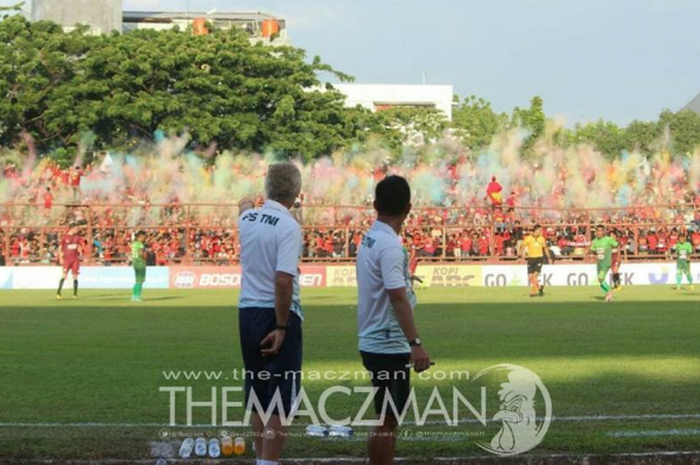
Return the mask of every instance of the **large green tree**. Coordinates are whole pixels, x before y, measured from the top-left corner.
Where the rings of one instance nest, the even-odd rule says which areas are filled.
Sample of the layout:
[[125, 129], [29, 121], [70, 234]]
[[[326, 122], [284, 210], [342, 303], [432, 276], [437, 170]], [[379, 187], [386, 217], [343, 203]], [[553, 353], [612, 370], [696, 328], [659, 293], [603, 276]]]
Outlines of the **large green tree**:
[[627, 148], [631, 151], [638, 151], [648, 156], [654, 152], [658, 141], [662, 134], [662, 128], [657, 121], [648, 122], [635, 120], [626, 127], [625, 133]]
[[0, 97], [0, 144], [5, 146], [15, 144], [20, 141], [23, 133], [31, 135], [39, 147], [76, 143], [80, 122], [75, 110], [78, 103], [68, 90], [78, 74], [78, 65], [96, 39], [86, 35], [82, 29], [67, 34], [56, 24], [49, 22], [30, 23], [21, 15], [12, 15], [0, 22]]
[[572, 142], [589, 144], [595, 147], [609, 159], [613, 159], [619, 156], [628, 146], [625, 129], [612, 122], [600, 120], [596, 122], [585, 124], [577, 124], [573, 133]]
[[374, 114], [371, 120], [366, 123], [369, 131], [382, 137], [384, 145], [396, 152], [400, 152], [403, 145], [414, 143], [417, 139], [426, 144], [438, 140], [450, 125], [443, 112], [433, 108], [402, 106], [398, 106], [381, 110]]
[[531, 101], [529, 108], [522, 108], [516, 107], [513, 111], [511, 122], [512, 126], [519, 126], [528, 130], [529, 134], [523, 144], [522, 150], [526, 155], [530, 154], [535, 143], [545, 132], [546, 122], [546, 117], [544, 111], [543, 99], [536, 95]]
[[344, 81], [351, 78], [334, 70], [317, 58], [307, 62], [304, 50], [292, 47], [271, 47], [250, 43], [245, 32], [235, 29], [228, 31], [215, 30], [207, 35], [196, 36], [187, 31], [163, 31], [141, 30], [122, 35], [90, 37], [82, 29], [66, 35], [58, 25], [47, 22], [31, 23], [17, 14], [0, 22], [0, 92], [7, 97], [0, 105], [0, 144], [17, 144], [23, 132], [33, 136], [40, 148], [76, 147], [82, 132], [93, 131], [102, 145], [110, 147], [130, 147], [135, 141], [151, 138], [158, 129], [170, 133], [188, 133], [196, 144], [218, 143], [222, 147], [315, 157], [367, 137], [367, 124], [373, 121], [366, 110], [344, 108], [344, 96], [330, 86], [324, 87], [317, 76], [320, 72], [333, 73]]
[[685, 155], [689, 154], [700, 145], [700, 115], [690, 110], [686, 110], [675, 113], [668, 110], [664, 110], [659, 117], [659, 126], [664, 130], [668, 130], [671, 137], [671, 146], [673, 151], [678, 154]]
[[472, 95], [466, 98], [453, 109], [453, 118], [452, 125], [456, 133], [467, 147], [473, 150], [477, 150], [489, 145], [495, 135], [507, 125], [508, 121], [508, 115], [504, 113], [496, 113], [492, 108], [490, 102]]

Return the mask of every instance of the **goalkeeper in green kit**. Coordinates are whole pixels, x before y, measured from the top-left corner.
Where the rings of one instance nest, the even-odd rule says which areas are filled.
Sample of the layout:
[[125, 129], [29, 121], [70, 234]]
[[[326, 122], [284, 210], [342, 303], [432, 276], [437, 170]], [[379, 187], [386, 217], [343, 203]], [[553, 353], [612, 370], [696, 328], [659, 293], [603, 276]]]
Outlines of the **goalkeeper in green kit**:
[[619, 243], [614, 238], [605, 235], [605, 227], [599, 224], [596, 228], [596, 237], [592, 240], [591, 251], [596, 254], [597, 276], [601, 289], [606, 293], [606, 302], [612, 301], [613, 294], [611, 288], [606, 281], [606, 277], [612, 265], [612, 249], [619, 247]]
[[141, 295], [143, 289], [143, 285], [146, 279], [146, 269], [145, 246], [144, 242], [146, 234], [143, 230], [136, 233], [135, 241], [131, 245], [131, 261], [135, 274], [135, 284], [133, 288], [131, 302], [143, 302]]
[[687, 278], [690, 285], [690, 290], [694, 289], [691, 270], [690, 257], [693, 252], [693, 245], [687, 241], [687, 234], [681, 231], [678, 241], [675, 246], [675, 250], [677, 258], [676, 271], [676, 290], [680, 290], [684, 273]]

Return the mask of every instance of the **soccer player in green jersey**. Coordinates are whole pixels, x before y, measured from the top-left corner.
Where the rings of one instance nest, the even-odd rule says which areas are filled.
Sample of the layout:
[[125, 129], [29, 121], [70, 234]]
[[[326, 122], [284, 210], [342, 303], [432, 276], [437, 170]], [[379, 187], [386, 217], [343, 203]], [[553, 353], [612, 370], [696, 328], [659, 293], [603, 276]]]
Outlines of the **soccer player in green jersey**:
[[144, 241], [147, 234], [143, 231], [136, 232], [136, 240], [131, 245], [131, 260], [135, 275], [135, 284], [133, 288], [131, 302], [142, 302], [141, 294], [143, 289], [143, 285], [146, 279], [146, 269], [145, 246]]
[[693, 245], [687, 241], [687, 235], [685, 232], [681, 232], [679, 236], [678, 241], [675, 246], [675, 250], [677, 258], [676, 271], [676, 290], [680, 290], [684, 273], [687, 278], [692, 291], [694, 289], [690, 263], [690, 257], [693, 252]]
[[602, 289], [606, 294], [606, 301], [609, 302], [612, 300], [612, 290], [606, 281], [606, 277], [612, 265], [612, 249], [619, 247], [619, 243], [614, 238], [605, 235], [605, 227], [599, 224], [596, 228], [596, 236], [592, 242], [591, 251], [596, 254], [597, 263], [597, 277]]

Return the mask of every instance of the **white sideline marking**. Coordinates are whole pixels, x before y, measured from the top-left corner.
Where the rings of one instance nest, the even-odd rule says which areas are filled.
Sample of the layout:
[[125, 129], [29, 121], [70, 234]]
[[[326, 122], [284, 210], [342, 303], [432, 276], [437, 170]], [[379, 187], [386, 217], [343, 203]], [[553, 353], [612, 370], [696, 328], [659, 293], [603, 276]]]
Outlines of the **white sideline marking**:
[[[87, 428], [104, 428], [115, 427], [132, 428], [147, 427], [170, 428], [205, 428], [234, 429], [237, 427], [229, 426], [216, 426], [204, 424], [197, 424], [189, 426], [180, 424], [172, 425], [160, 423], [129, 423], [119, 422], [111, 423], [99, 422], [67, 423], [55, 422], [57, 423], [43, 422], [32, 423], [24, 422], [1, 422], [0, 428], [17, 427], [36, 427], [41, 428], [64, 427]], [[603, 415], [581, 416], [571, 416], [553, 417], [551, 421], [558, 422], [594, 422], [640, 420], [661, 420], [665, 419], [680, 420], [700, 419], [700, 413], [695, 414], [651, 414], [629, 415]], [[464, 419], [460, 419], [460, 423], [477, 423], [480, 421], [473, 418], [468, 418]], [[424, 425], [439, 425], [444, 424], [444, 421], [426, 421]], [[404, 422], [403, 424], [407, 426], [414, 426], [416, 422]], [[307, 423], [299, 422], [295, 425], [306, 427]], [[545, 417], [538, 417], [538, 420], [543, 420]], [[693, 431], [691, 430], [677, 430], [680, 431]]]
[[620, 431], [608, 433], [608, 436], [615, 437], [634, 437], [632, 438], [642, 437], [675, 436], [691, 436], [700, 435], [700, 429], [673, 429], [669, 430], [657, 430], [635, 431]]
[[[650, 420], [673, 419], [679, 420], [694, 419], [700, 419], [700, 413], [698, 414], [651, 414], [629, 415], [604, 415], [582, 416], [563, 416], [559, 417], [555, 416], [550, 419], [554, 422], [592, 422], [615, 421], [644, 420]], [[479, 423], [479, 420], [472, 418], [459, 419], [459, 423]], [[444, 424], [444, 421], [425, 421], [426, 426]], [[403, 424], [408, 426], [415, 425], [415, 422], [404, 422]], [[537, 421], [543, 421], [546, 417], [537, 417]]]

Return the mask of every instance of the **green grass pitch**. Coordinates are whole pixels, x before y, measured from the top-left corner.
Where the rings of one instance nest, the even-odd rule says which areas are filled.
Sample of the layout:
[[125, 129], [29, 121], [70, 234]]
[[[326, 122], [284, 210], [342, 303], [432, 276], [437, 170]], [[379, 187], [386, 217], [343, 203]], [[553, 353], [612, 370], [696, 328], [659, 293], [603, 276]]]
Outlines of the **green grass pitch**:
[[[613, 303], [604, 303], [599, 288], [551, 288], [544, 298], [528, 299], [526, 288], [453, 288], [420, 290], [416, 318], [424, 344], [440, 369], [475, 372], [498, 363], [522, 364], [539, 375], [551, 394], [555, 418], [543, 443], [531, 453], [598, 453], [696, 450], [700, 441], [700, 291], [674, 291], [669, 287], [653, 286], [622, 289]], [[241, 368], [235, 291], [144, 291], [145, 304], [130, 304], [130, 291], [84, 291], [78, 300], [55, 301], [52, 291], [9, 291], [0, 293], [0, 459], [148, 458], [150, 441], [159, 441], [169, 418], [169, 394], [158, 391], [161, 386], [191, 386], [196, 401], [211, 397], [211, 387], [239, 385], [230, 379], [166, 380], [162, 372], [186, 370], [230, 373]], [[303, 296], [306, 319], [304, 326], [304, 370], [363, 371], [356, 348], [355, 289], [305, 290]], [[397, 456], [418, 457], [487, 455], [471, 439], [448, 440], [455, 429], [441, 425], [404, 428], [411, 433], [398, 445]], [[331, 441], [293, 435], [288, 442], [287, 457], [362, 456], [366, 453], [361, 438]], [[340, 397], [328, 405], [337, 419], [357, 411], [363, 401]], [[435, 384], [445, 390], [461, 380], [415, 381], [419, 398], [426, 398]], [[222, 427], [195, 428], [179, 426], [166, 428], [170, 438], [189, 433], [216, 434]], [[323, 380], [304, 380], [304, 386], [312, 400], [334, 382]], [[180, 395], [176, 411], [178, 424], [185, 423], [184, 394]], [[209, 423], [211, 413], [195, 408], [195, 423]], [[338, 381], [347, 387], [369, 385], [367, 380]], [[475, 427], [466, 423], [455, 430], [467, 433]], [[291, 432], [301, 433], [304, 428], [296, 425]]]

